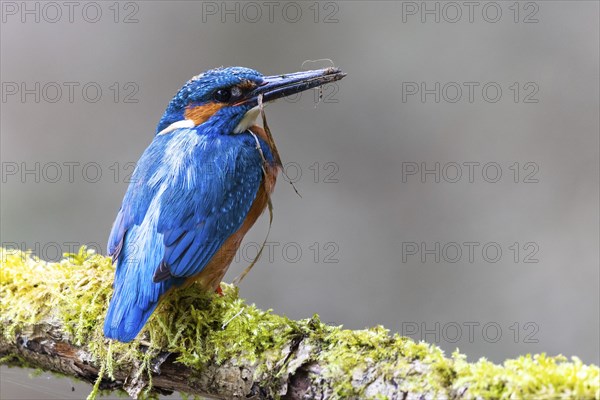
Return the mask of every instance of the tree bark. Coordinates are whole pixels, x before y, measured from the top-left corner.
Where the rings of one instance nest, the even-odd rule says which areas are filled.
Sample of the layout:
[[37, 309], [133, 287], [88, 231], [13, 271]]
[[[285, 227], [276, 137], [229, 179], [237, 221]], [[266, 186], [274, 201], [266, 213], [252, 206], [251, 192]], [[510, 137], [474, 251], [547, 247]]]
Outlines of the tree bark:
[[[242, 398], [261, 399], [270, 399], [278, 397], [288, 400], [303, 399], [325, 399], [338, 397], [323, 371], [328, 367], [317, 360], [314, 347], [301, 340], [287, 344], [290, 350], [286, 364], [294, 366], [294, 372], [282, 377], [276, 376], [280, 371], [275, 368], [268, 373], [269, 378], [256, 381], [253, 377], [258, 366], [252, 363], [245, 365], [229, 362], [220, 363], [208, 362], [200, 370], [176, 363], [176, 354], [163, 351], [151, 360], [152, 391], [161, 394], [169, 394], [176, 392], [218, 399]], [[30, 367], [59, 373], [94, 384], [98, 379], [101, 367], [94, 359], [92, 352], [84, 346], [74, 345], [58, 324], [50, 321], [44, 321], [33, 325], [17, 335], [13, 342], [0, 335], [0, 357], [15, 356], [4, 362], [16, 366]], [[377, 377], [377, 366], [352, 379], [363, 383], [363, 388], [356, 387], [358, 393], [365, 390], [369, 397], [384, 395], [391, 399], [435, 399], [434, 393], [412, 393], [400, 390], [398, 383]], [[99, 384], [99, 390], [124, 390], [133, 398], [139, 397], [149, 384], [149, 378], [141, 373], [141, 362], [130, 364], [129, 368], [121, 368], [114, 372], [114, 379], [103, 378]], [[414, 361], [414, 374], [425, 374], [429, 370], [418, 361]], [[453, 398], [462, 398], [466, 389], [453, 393]], [[142, 345], [142, 351], [148, 350], [148, 346]]]
[[103, 316], [110, 296], [113, 270], [109, 259], [84, 249], [58, 263], [46, 263], [27, 254], [1, 249], [2, 271], [0, 275], [0, 363], [53, 371], [92, 383], [102, 390], [124, 390], [133, 398], [177, 392], [219, 399], [245, 398], [260, 399], [322, 399], [371, 398], [404, 399], [517, 398], [600, 398], [599, 367], [585, 365], [575, 358], [570, 362], [560, 357], [528, 356], [506, 361], [503, 367], [483, 360], [470, 364], [458, 353], [446, 358], [439, 348], [396, 335], [391, 335], [382, 327], [353, 331], [322, 324], [316, 316], [308, 320], [294, 321], [260, 310], [238, 298], [235, 287], [224, 285], [225, 296], [202, 295], [193, 287], [176, 291], [161, 307], [137, 340], [129, 344], [108, 341], [102, 337]]
[[[239, 398], [266, 399], [273, 398], [273, 393], [285, 388], [282, 398], [289, 399], [316, 398], [326, 398], [331, 395], [325, 381], [319, 377], [321, 369], [317, 363], [303, 362], [298, 346], [290, 357], [300, 364], [295, 373], [290, 375], [285, 381], [278, 382], [274, 379], [274, 386], [263, 387], [252, 379], [256, 365], [239, 366], [228, 363], [219, 364], [208, 362], [201, 371], [175, 362], [176, 354], [163, 352], [151, 361], [152, 391], [161, 394], [169, 394], [176, 392], [218, 399]], [[3, 362], [15, 366], [38, 368], [59, 373], [94, 384], [98, 378], [101, 366], [91, 360], [95, 357], [85, 347], [72, 344], [58, 326], [44, 322], [32, 326], [25, 332], [18, 334], [14, 342], [0, 336], [0, 357], [16, 356]], [[99, 384], [99, 390], [124, 390], [133, 398], [137, 398], [148, 385], [148, 378], [140, 375], [140, 365], [131, 364], [130, 368], [115, 370], [114, 380], [105, 378]]]

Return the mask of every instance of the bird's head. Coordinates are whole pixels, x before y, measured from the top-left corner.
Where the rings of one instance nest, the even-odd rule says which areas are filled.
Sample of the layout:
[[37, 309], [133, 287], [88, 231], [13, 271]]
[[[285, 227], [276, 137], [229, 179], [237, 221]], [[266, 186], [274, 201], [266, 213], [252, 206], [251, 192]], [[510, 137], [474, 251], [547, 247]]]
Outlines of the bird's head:
[[242, 132], [252, 125], [259, 113], [259, 98], [266, 102], [297, 93], [343, 78], [346, 75], [336, 68], [307, 71], [281, 75], [265, 76], [254, 70], [242, 67], [229, 67], [210, 70], [191, 78], [180, 90], [171, 101], [157, 127], [157, 134], [166, 133], [176, 128], [202, 125], [205, 132], [214, 132], [222, 134], [233, 134]]

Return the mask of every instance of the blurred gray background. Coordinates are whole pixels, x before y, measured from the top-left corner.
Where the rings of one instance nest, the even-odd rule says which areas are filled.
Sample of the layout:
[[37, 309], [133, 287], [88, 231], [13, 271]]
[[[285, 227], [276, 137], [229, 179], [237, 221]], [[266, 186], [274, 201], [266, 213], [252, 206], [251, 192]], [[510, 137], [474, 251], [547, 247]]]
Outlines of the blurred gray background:
[[[215, 66], [243, 65], [271, 75], [330, 66], [329, 61], [303, 62], [327, 57], [349, 74], [343, 81], [317, 92], [269, 105], [266, 114], [288, 172], [302, 198], [281, 178], [273, 197], [275, 216], [265, 255], [241, 285], [241, 295], [260, 307], [298, 319], [318, 313], [324, 321], [355, 329], [381, 324], [390, 330], [440, 345], [448, 354], [458, 347], [472, 361], [484, 356], [496, 362], [527, 353], [576, 355], [588, 363], [599, 363], [599, 3], [594, 1], [479, 2], [473, 7], [460, 2], [231, 2], [153, 1], [76, 3], [72, 11], [61, 3], [3, 1], [2, 5], [1, 50], [2, 111], [1, 120], [1, 241], [4, 246], [31, 250], [50, 261], [84, 243], [105, 252], [105, 243], [134, 164], [153, 137], [155, 126], [172, 96], [191, 76]], [[90, 387], [46, 375], [30, 379], [26, 370], [2, 368], [2, 399], [85, 398]], [[230, 282], [250, 263], [267, 230], [266, 214], [251, 232], [225, 279]]]

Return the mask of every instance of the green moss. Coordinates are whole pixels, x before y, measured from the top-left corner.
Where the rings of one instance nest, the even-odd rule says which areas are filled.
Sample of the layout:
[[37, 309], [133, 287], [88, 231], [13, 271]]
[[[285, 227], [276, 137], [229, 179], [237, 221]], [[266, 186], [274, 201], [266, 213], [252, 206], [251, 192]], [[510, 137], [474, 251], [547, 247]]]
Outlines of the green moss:
[[[1, 334], [6, 340], [14, 341], [18, 333], [27, 332], [28, 327], [44, 318], [53, 318], [62, 324], [71, 341], [88, 349], [94, 362], [101, 370], [101, 379], [114, 378], [115, 372], [130, 365], [139, 365], [138, 378], [151, 383], [151, 365], [161, 352], [178, 353], [177, 362], [201, 371], [209, 362], [256, 366], [254, 377], [265, 388], [272, 388], [275, 396], [279, 378], [294, 372], [301, 364], [288, 361], [290, 343], [297, 344], [302, 341], [303, 361], [319, 361], [335, 398], [374, 396], [365, 388], [379, 380], [394, 381], [403, 391], [424, 393], [432, 397], [451, 397], [466, 390], [469, 398], [600, 398], [598, 367], [584, 365], [575, 357], [569, 362], [564, 357], [526, 356], [497, 365], [483, 360], [470, 364], [458, 352], [448, 359], [438, 347], [397, 335], [392, 335], [383, 327], [352, 331], [323, 324], [316, 315], [309, 319], [296, 321], [261, 310], [239, 298], [237, 287], [223, 284], [223, 297], [205, 292], [195, 285], [176, 291], [162, 303], [136, 341], [126, 344], [105, 340], [102, 333], [103, 320], [112, 290], [113, 268], [110, 259], [83, 248], [76, 254], [67, 254], [59, 263], [47, 263], [20, 251], [1, 250], [2, 268], [0, 275], [0, 310]], [[0, 363], [14, 364], [20, 361], [8, 354]], [[99, 378], [89, 398], [96, 396], [101, 386]], [[148, 386], [142, 397], [155, 396]]]
[[486, 398], [551, 399], [562, 398], [584, 399], [600, 397], [600, 377], [598, 367], [585, 365], [575, 356], [570, 363], [564, 356], [549, 357], [544, 354], [522, 356], [514, 360], [508, 360], [501, 366], [492, 363], [484, 359], [472, 364], [467, 363], [463, 356], [456, 353], [453, 356], [458, 376], [454, 383], [455, 387], [464, 386], [469, 386], [469, 391], [475, 392]]
[[[379, 326], [365, 330], [353, 331], [334, 328], [318, 339], [326, 344], [319, 357], [329, 367], [325, 374], [327, 378], [336, 383], [335, 388], [335, 394], [342, 398], [350, 396], [362, 396], [366, 395], [356, 387], [364, 387], [380, 378], [387, 380], [394, 380], [399, 384], [401, 391], [412, 392], [429, 393], [439, 396], [447, 393], [447, 389], [454, 374], [451, 361], [443, 357], [443, 353], [439, 348], [423, 343], [417, 343], [408, 338], [397, 335], [390, 336], [388, 330]], [[376, 371], [367, 382], [363, 381], [366, 371]], [[418, 369], [421, 366], [429, 372], [424, 375]]]

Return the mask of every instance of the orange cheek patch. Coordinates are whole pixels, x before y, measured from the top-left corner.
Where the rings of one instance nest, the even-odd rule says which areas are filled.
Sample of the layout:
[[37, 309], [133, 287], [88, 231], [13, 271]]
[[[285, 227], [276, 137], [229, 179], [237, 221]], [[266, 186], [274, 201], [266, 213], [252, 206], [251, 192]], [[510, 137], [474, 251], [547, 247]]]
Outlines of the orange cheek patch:
[[206, 121], [219, 110], [223, 107], [224, 104], [218, 103], [210, 103], [199, 106], [186, 108], [184, 115], [186, 119], [192, 120], [196, 125], [200, 125]]

